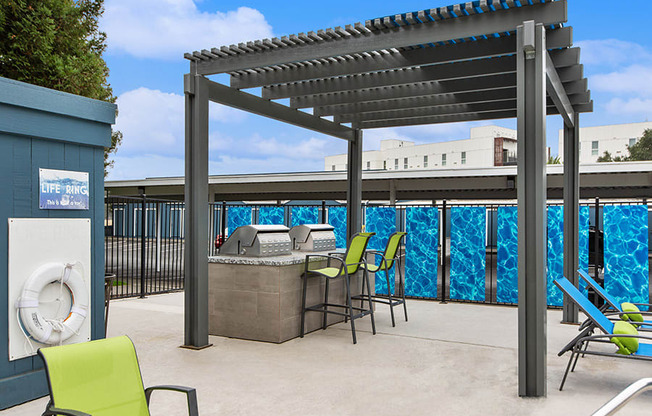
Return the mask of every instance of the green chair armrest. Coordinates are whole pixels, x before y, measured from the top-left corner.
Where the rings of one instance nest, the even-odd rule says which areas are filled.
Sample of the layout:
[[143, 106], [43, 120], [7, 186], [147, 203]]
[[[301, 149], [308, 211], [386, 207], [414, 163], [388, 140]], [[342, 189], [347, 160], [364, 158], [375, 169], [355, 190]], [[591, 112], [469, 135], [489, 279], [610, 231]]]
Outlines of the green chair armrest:
[[330, 267], [330, 260], [334, 260], [338, 261], [341, 265], [339, 266], [340, 270], [340, 275], [345, 265], [344, 259], [340, 257], [330, 255], [314, 254], [309, 254], [311, 255], [306, 255], [305, 268], [305, 273], [313, 271], [309, 269], [309, 259], [312, 257], [317, 257], [324, 258], [328, 259], [328, 267]]
[[183, 386], [169, 385], [161, 385], [149, 387], [145, 389], [145, 393], [147, 404], [149, 405], [151, 395], [154, 390], [161, 390], [174, 391], [184, 393], [187, 395], [188, 408], [188, 412], [189, 416], [199, 416], [197, 401], [196, 389], [188, 387]]
[[88, 414], [80, 411], [69, 409], [63, 409], [52, 407], [48, 407], [44, 413], [43, 412], [42, 416], [53, 416], [57, 415], [66, 416], [92, 416]]

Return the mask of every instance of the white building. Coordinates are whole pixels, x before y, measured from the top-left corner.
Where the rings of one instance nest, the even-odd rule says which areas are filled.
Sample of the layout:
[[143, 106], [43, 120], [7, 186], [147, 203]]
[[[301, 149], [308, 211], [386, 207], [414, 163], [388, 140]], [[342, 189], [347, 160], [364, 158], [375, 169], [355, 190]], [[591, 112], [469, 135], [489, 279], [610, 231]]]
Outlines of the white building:
[[[644, 130], [648, 129], [652, 129], [652, 122], [637, 123], [610, 125], [591, 127], [581, 127], [579, 132], [580, 144], [580, 164], [592, 163], [596, 163], [598, 158], [608, 151], [612, 157], [627, 157], [629, 154], [627, 147], [633, 145], [636, 141], [642, 137]], [[559, 155], [563, 161], [563, 130], [559, 130]]]
[[[471, 127], [469, 139], [433, 143], [417, 145], [413, 142], [400, 140], [381, 140], [380, 150], [362, 152], [362, 166], [363, 170], [380, 170], [439, 169], [464, 168], [478, 168], [511, 165], [516, 164], [516, 130], [495, 126]], [[346, 170], [347, 158], [346, 154], [325, 157], [325, 171], [337, 171]]]

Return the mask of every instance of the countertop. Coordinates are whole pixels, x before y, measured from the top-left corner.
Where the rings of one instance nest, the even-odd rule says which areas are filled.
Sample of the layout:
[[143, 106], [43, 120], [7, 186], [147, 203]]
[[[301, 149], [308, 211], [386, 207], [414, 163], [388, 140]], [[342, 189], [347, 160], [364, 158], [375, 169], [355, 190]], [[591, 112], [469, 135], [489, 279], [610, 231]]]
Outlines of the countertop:
[[[272, 266], [285, 266], [305, 263], [306, 255], [316, 254], [317, 255], [326, 255], [330, 252], [344, 253], [344, 249], [337, 249], [333, 251], [315, 252], [310, 252], [294, 251], [290, 254], [286, 255], [263, 257], [254, 257], [230, 255], [224, 255], [208, 256], [208, 263], [234, 264]], [[327, 259], [316, 257], [309, 261], [314, 261], [327, 260]]]

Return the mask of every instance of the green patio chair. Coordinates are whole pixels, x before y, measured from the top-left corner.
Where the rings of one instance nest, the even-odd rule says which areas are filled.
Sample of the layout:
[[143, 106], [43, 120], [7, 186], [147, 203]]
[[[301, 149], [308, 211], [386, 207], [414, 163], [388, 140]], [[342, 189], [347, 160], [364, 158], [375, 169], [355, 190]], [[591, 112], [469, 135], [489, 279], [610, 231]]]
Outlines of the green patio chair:
[[188, 403], [188, 415], [199, 416], [195, 389], [181, 386], [157, 386], [144, 389], [138, 361], [133, 343], [127, 336], [122, 336], [82, 343], [44, 348], [39, 348], [38, 353], [44, 360], [49, 389], [50, 399], [43, 416], [54, 415], [82, 416], [87, 415], [100, 416], [149, 415], [149, 401], [153, 390], [169, 390], [186, 393]]
[[[372, 253], [376, 258], [380, 257], [379, 265], [367, 263], [363, 266], [370, 272], [375, 274], [379, 271], [384, 271], [385, 277], [387, 282], [388, 294], [377, 294], [371, 296], [373, 302], [385, 304], [390, 306], [390, 310], [392, 325], [395, 328], [395, 321], [393, 307], [403, 304], [405, 320], [408, 321], [404, 282], [401, 271], [399, 250], [401, 241], [407, 234], [406, 232], [395, 232], [389, 236], [385, 250], [381, 252], [368, 249], [367, 253]], [[398, 293], [399, 298], [393, 296], [390, 290], [390, 279], [389, 272], [396, 263], [395, 269], [399, 276]], [[361, 295], [353, 298], [361, 300], [364, 295], [364, 289]]]
[[[313, 311], [323, 313], [322, 329], [326, 329], [327, 323], [327, 315], [332, 314], [343, 316], [350, 321], [353, 343], [357, 343], [354, 320], [369, 315], [371, 316], [372, 332], [376, 334], [371, 295], [367, 296], [369, 308], [365, 309], [362, 302], [359, 308], [352, 305], [350, 277], [362, 269], [362, 285], [367, 287], [367, 291], [371, 294], [368, 274], [364, 266], [366, 262], [364, 254], [369, 240], [376, 233], [357, 233], [351, 239], [347, 250], [343, 257], [330, 254], [326, 255], [311, 254], [306, 256], [305, 269], [303, 274], [302, 305], [300, 336], [303, 338], [305, 330], [305, 315], [307, 311]], [[306, 307], [307, 280], [311, 277], [320, 277], [325, 279], [325, 289], [324, 302]], [[346, 304], [334, 304], [328, 302], [330, 280], [344, 277], [346, 288]], [[318, 269], [309, 269], [310, 259], [317, 257], [328, 259], [327, 267]], [[340, 267], [331, 267], [331, 261], [336, 262]], [[337, 308], [345, 311], [333, 310], [328, 308]]]

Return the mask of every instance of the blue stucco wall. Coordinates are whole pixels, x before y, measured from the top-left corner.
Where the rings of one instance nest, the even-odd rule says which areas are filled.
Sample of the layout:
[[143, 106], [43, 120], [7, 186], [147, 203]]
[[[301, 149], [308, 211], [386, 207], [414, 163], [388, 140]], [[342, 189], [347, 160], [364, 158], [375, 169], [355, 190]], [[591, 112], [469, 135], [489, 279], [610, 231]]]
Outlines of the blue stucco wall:
[[[92, 309], [92, 338], [104, 337], [104, 305], [103, 206], [104, 186], [103, 147], [110, 144], [111, 125], [115, 117], [115, 105], [76, 96], [6, 79], [0, 77], [0, 179], [0, 264], [0, 410], [47, 394], [47, 386], [41, 360], [36, 356], [9, 362], [8, 357], [8, 301], [7, 297], [8, 243], [8, 218], [90, 218], [92, 237], [91, 259]], [[80, 171], [89, 173], [90, 197], [90, 209], [86, 211], [39, 210], [39, 168]]]

